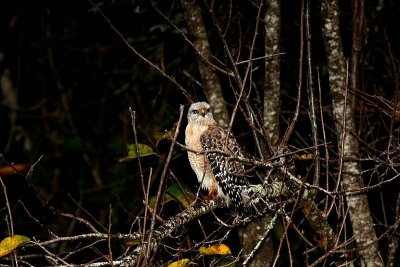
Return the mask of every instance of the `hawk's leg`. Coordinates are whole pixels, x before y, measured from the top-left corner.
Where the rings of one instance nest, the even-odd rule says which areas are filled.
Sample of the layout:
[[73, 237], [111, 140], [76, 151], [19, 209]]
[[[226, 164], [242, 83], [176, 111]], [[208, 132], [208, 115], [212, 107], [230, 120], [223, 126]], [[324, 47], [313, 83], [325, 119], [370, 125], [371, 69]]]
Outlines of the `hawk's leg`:
[[216, 201], [218, 200], [218, 196], [216, 192], [216, 187], [217, 185], [215, 180], [213, 180], [208, 194], [208, 195], [204, 198], [208, 200], [212, 200]]

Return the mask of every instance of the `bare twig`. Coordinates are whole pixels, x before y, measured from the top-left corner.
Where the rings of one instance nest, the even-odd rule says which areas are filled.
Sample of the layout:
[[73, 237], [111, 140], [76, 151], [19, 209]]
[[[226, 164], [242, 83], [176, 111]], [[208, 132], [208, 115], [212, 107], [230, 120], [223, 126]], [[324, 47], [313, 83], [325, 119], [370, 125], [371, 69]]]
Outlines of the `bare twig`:
[[[9, 227], [9, 234], [10, 236], [14, 236], [14, 225], [13, 218], [11, 210], [10, 203], [8, 197], [7, 189], [5, 185], [1, 176], [0, 177], [0, 182], [2, 187], [6, 205], [8, 214], [8, 216], [6, 216], [6, 220], [7, 224]], [[18, 263], [17, 256], [15, 251], [14, 250], [12, 254], [13, 262], [12, 260], [12, 265], [18, 267]]]
[[115, 266], [113, 264], [112, 247], [111, 249], [112, 234], [111, 236], [112, 230], [111, 232], [112, 226], [112, 207], [110, 203], [109, 207], [109, 211], [108, 226], [108, 239], [107, 237], [108, 247], [109, 254], [108, 258], [111, 266]]
[[300, 45], [299, 50], [300, 54], [299, 59], [299, 68], [297, 97], [296, 98], [297, 102], [296, 103], [296, 108], [291, 122], [290, 122], [288, 127], [281, 141], [280, 148], [278, 151], [284, 149], [282, 148], [287, 147], [287, 144], [294, 130], [294, 128], [298, 120], [299, 114], [300, 114], [301, 94], [302, 85], [303, 77], [303, 73], [304, 41], [304, 1], [306, 0], [302, 0], [301, 8], [300, 25]]
[[319, 138], [318, 137], [318, 130], [316, 114], [316, 110], [314, 90], [313, 75], [312, 59], [311, 38], [311, 31], [310, 4], [311, 6], [310, 0], [306, 0], [306, 26], [307, 48], [307, 53], [308, 75], [308, 88], [307, 93], [308, 91], [309, 108], [311, 125], [312, 139], [314, 147], [315, 147], [314, 152], [314, 173], [313, 184], [318, 186], [318, 182], [320, 175], [320, 164], [318, 142]]
[[109, 19], [101, 10], [98, 5], [95, 4], [92, 0], [88, 0], [90, 3], [99, 13], [109, 25], [113, 31], [117, 34], [126, 46], [137, 56], [147, 64], [151, 67], [156, 70], [164, 77], [175, 85], [190, 102], [194, 102], [190, 94], [184, 89], [182, 85], [177, 82], [175, 78], [169, 75], [158, 66], [145, 57], [131, 44], [128, 41], [123, 35], [114, 25]]
[[[137, 136], [136, 123], [136, 111], [134, 111], [130, 106], [129, 108], [129, 112], [131, 117], [131, 121], [134, 138], [135, 147], [136, 149], [137, 160], [140, 176], [142, 191], [145, 202], [148, 203], [149, 196], [148, 194], [148, 190], [145, 189], [145, 185], [144, 176], [142, 168], [141, 159], [138, 142]], [[148, 205], [145, 205], [144, 215], [143, 222], [143, 228], [142, 232], [144, 237], [146, 230], [148, 209]], [[150, 186], [151, 179], [150, 175], [148, 181], [148, 186]]]
[[160, 179], [159, 185], [157, 193], [157, 197], [153, 210], [152, 217], [149, 234], [147, 242], [148, 245], [146, 251], [146, 260], [148, 260], [150, 256], [152, 239], [154, 232], [157, 212], [162, 199], [164, 194], [164, 186], [169, 165], [169, 164], [171, 160], [175, 145], [182, 119], [183, 115], [184, 107], [182, 104], [180, 107], [180, 115], [172, 142], [170, 148]]

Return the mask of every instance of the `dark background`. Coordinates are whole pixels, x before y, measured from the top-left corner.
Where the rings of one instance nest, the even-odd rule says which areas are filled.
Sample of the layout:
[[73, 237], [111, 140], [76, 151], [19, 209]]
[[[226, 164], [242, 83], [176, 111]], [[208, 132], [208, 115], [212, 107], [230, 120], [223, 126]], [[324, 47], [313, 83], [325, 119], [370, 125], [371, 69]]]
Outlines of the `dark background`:
[[[1, 93], [0, 118], [0, 152], [3, 156], [0, 167], [15, 163], [33, 163], [43, 156], [35, 168], [29, 184], [25, 178], [27, 169], [18, 174], [3, 176], [14, 215], [15, 232], [26, 235], [48, 238], [48, 229], [62, 235], [85, 232], [85, 227], [74, 225], [47, 206], [46, 202], [57, 210], [73, 213], [107, 227], [110, 203], [113, 208], [112, 221], [114, 232], [128, 232], [134, 217], [140, 214], [143, 206], [139, 171], [135, 160], [123, 163], [118, 160], [126, 156], [128, 144], [133, 143], [133, 133], [128, 108], [132, 107], [136, 112], [137, 141], [151, 146], [157, 154], [142, 159], [145, 175], [153, 168], [153, 183], [157, 183], [170, 145], [168, 139], [157, 142], [157, 137], [167, 129], [171, 129], [179, 117], [179, 104], [189, 105], [188, 101], [178, 89], [136, 56], [88, 1], [2, 1], [0, 9], [0, 73], [10, 73], [18, 106], [11, 108], [9, 99]], [[176, 30], [154, 9], [153, 4], [187, 34], [187, 30], [179, 1], [125, 1], [100, 1], [98, 5], [111, 22], [134, 48], [178, 81], [196, 99], [205, 100], [202, 91], [185, 72], [199, 80], [196, 56], [193, 50]], [[363, 46], [364, 64], [361, 72], [363, 92], [390, 100], [394, 93], [400, 54], [399, 0], [385, 0], [381, 10], [378, 1], [366, 1], [366, 40]], [[282, 118], [290, 118], [295, 106], [298, 78], [300, 1], [284, 0], [282, 4], [282, 33], [281, 40], [283, 52], [281, 70]], [[233, 51], [240, 48], [245, 59], [254, 30], [254, 20], [257, 10], [249, 1], [234, 1], [235, 8], [234, 20], [240, 19], [240, 25], [234, 23], [227, 39]], [[312, 11], [313, 45], [313, 61], [320, 69], [323, 85], [324, 105], [329, 106], [330, 98], [327, 86], [326, 60], [320, 24], [319, 4], [315, 0]], [[188, 164], [185, 151], [177, 147], [170, 165], [176, 177], [195, 192], [197, 181]], [[341, 33], [346, 58], [351, 54], [352, 1], [341, 1]], [[224, 63], [224, 51], [209, 14], [205, 11], [204, 17], [214, 55]], [[252, 152], [251, 142], [247, 143], [248, 131], [241, 128], [239, 122], [233, 126], [240, 142]], [[235, 102], [226, 78], [220, 77], [229, 111]], [[227, 23], [224, 3], [215, 3], [218, 22]], [[253, 78], [262, 95], [262, 63], [259, 70], [254, 73]], [[255, 57], [263, 55], [261, 30]], [[8, 233], [4, 219], [0, 224], [3, 237]], [[292, 141], [294, 146], [312, 145], [303, 141]], [[183, 126], [178, 141], [183, 143]], [[6, 216], [7, 210], [3, 208], [0, 212], [1, 216]], [[297, 129], [300, 134], [306, 134], [304, 128]], [[32, 217], [38, 218], [42, 225], [35, 223]], [[79, 210], [76, 202], [88, 212]], [[283, 119], [282, 130], [287, 126]], [[152, 195], [158, 189], [154, 185]], [[379, 129], [374, 137], [379, 138]]]

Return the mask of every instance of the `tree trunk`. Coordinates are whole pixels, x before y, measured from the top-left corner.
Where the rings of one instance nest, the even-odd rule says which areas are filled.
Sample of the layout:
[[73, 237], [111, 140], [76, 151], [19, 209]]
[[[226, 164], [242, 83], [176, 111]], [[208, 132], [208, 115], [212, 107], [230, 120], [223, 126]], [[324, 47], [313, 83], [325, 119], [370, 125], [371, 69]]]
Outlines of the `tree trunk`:
[[[344, 59], [341, 41], [339, 25], [339, 7], [338, 0], [326, 1], [321, 1], [323, 32], [327, 56], [330, 87], [332, 98], [333, 111], [338, 141], [338, 148], [341, 159], [341, 170], [339, 173], [339, 178], [344, 191], [353, 191], [358, 190], [364, 187], [361, 172], [360, 164], [353, 160], [358, 158], [359, 150], [359, 144], [357, 139], [354, 135], [356, 131], [354, 116], [351, 106], [348, 100], [348, 95], [346, 80], [346, 63]], [[346, 197], [353, 233], [363, 262], [368, 266], [383, 266], [383, 262], [378, 253], [377, 240], [366, 194], [358, 193], [360, 194], [348, 194]]]
[[267, 10], [265, 14], [265, 56], [273, 56], [266, 59], [265, 64], [265, 79], [264, 100], [263, 123], [266, 133], [267, 131], [268, 142], [273, 146], [278, 144], [280, 133], [279, 128], [280, 104], [280, 57], [276, 55], [280, 52], [280, 0], [269, 0], [267, 4]]
[[193, 43], [196, 51], [202, 57], [198, 57], [198, 62], [199, 70], [202, 80], [203, 89], [209, 103], [213, 109], [213, 114], [215, 119], [221, 127], [228, 128], [229, 118], [222, 92], [218, 77], [212, 70], [210, 67], [202, 58], [210, 62], [211, 62], [211, 54], [210, 47], [207, 36], [202, 17], [202, 10], [196, 3], [196, 1], [190, 1], [182, 0], [181, 2], [189, 32], [193, 39]]
[[[265, 77], [263, 123], [269, 144], [273, 147], [277, 145], [280, 139], [279, 123], [280, 107], [280, 59], [277, 55], [280, 51], [280, 21], [281, 17], [280, 10], [280, 0], [267, 0], [267, 9], [264, 17], [265, 35], [265, 55], [270, 57], [266, 58], [265, 65]], [[265, 216], [259, 220], [254, 221], [244, 227], [239, 233], [244, 254], [249, 254], [255, 247], [264, 234], [271, 218], [270, 216]], [[267, 238], [254, 258], [248, 266], [269, 266], [273, 263], [274, 257], [272, 238]]]

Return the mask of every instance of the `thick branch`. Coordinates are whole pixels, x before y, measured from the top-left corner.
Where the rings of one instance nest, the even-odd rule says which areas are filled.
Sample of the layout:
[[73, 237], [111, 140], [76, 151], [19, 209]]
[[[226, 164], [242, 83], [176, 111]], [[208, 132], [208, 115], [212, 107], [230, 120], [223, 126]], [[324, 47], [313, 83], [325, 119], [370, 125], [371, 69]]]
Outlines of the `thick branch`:
[[147, 249], [154, 251], [159, 245], [161, 245], [163, 240], [170, 235], [181, 226], [185, 225], [192, 220], [201, 216], [219, 207], [222, 207], [226, 205], [225, 203], [221, 201], [217, 202], [213, 201], [203, 201], [192, 206], [171, 218], [164, 224], [159, 227], [155, 230], [153, 238], [149, 242], [151, 243], [144, 243], [138, 246], [133, 253], [125, 257], [121, 261], [120, 266], [133, 266], [136, 264], [137, 256], [142, 253]]

